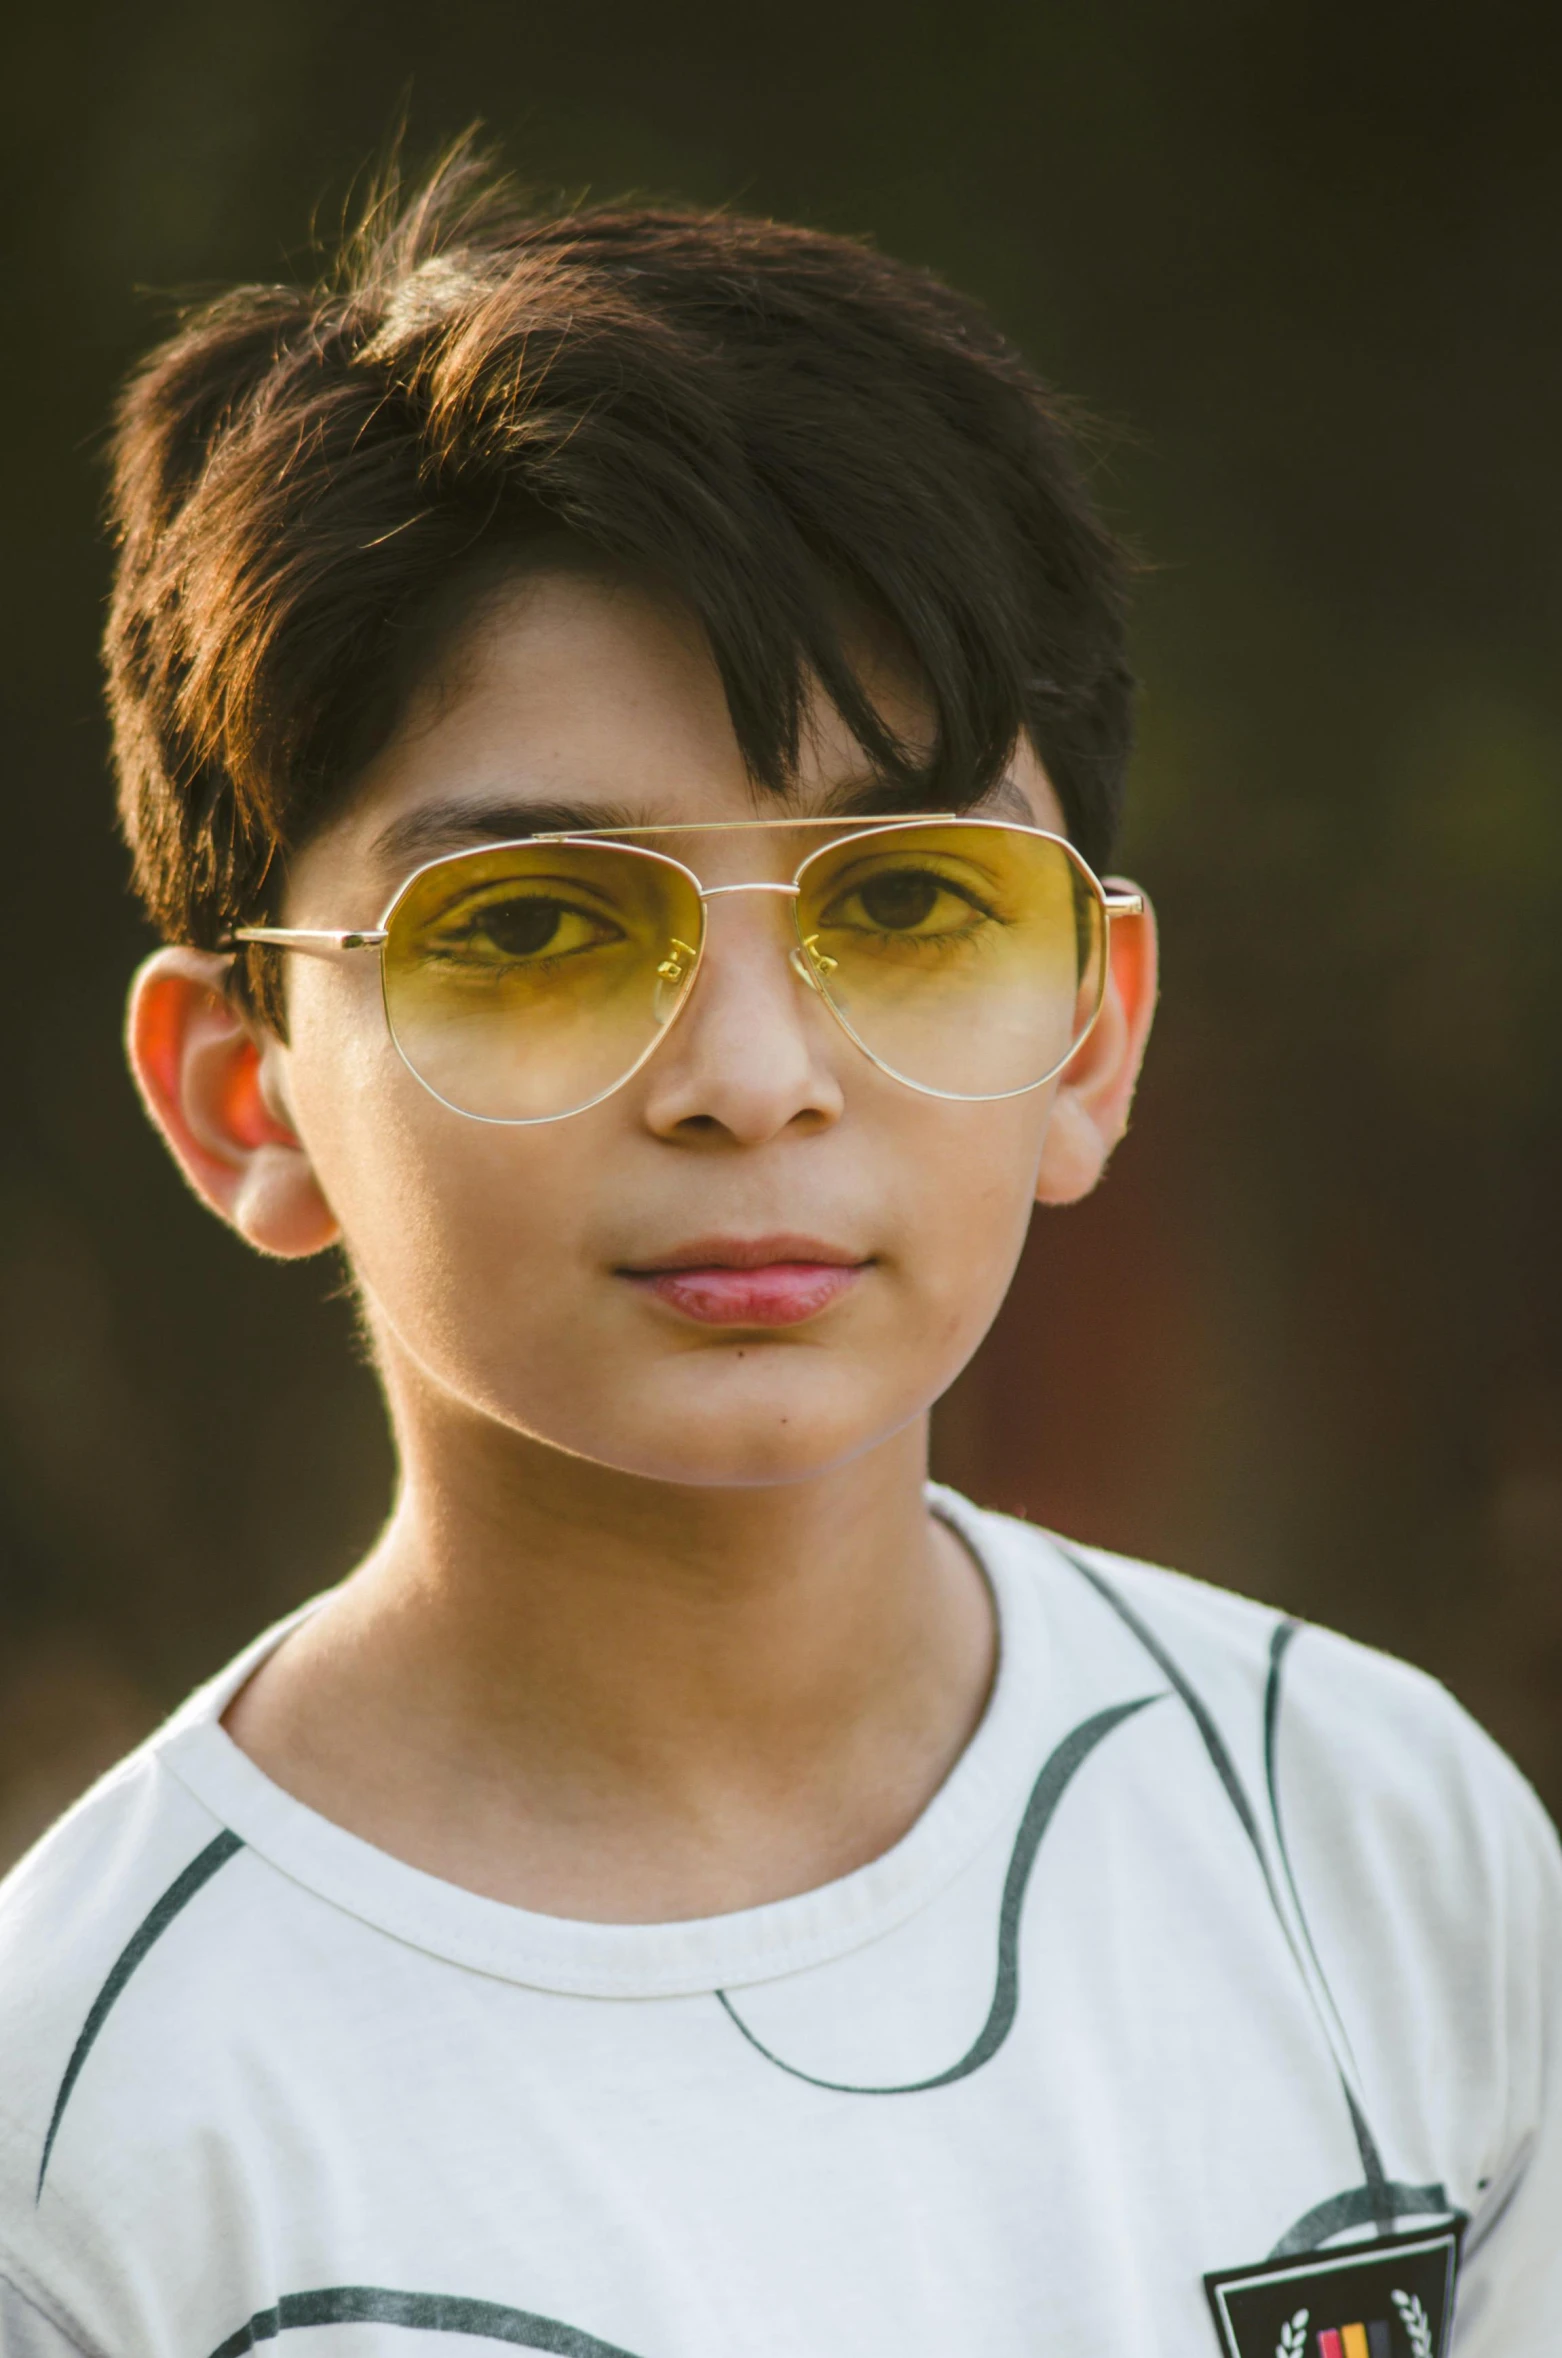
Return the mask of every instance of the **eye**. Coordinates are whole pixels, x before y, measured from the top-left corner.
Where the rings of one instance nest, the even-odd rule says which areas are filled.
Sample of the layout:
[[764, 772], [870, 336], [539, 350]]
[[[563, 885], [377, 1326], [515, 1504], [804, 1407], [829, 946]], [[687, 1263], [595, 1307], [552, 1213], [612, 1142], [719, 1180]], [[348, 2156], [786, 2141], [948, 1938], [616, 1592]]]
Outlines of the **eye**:
[[892, 931], [906, 931], [925, 924], [935, 909], [942, 890], [940, 880], [926, 872], [908, 869], [879, 875], [862, 885], [858, 895], [863, 911], [872, 924]]
[[548, 894], [509, 894], [451, 914], [438, 930], [431, 946], [446, 957], [509, 965], [548, 962], [584, 952], [621, 939], [621, 930], [603, 915]]
[[953, 945], [980, 930], [995, 913], [972, 882], [947, 875], [928, 865], [883, 866], [842, 884], [822, 915], [825, 925], [872, 938], [887, 946], [891, 942]]
[[491, 903], [471, 931], [508, 957], [523, 959], [538, 956], [559, 943], [568, 913], [561, 903], [540, 897]]

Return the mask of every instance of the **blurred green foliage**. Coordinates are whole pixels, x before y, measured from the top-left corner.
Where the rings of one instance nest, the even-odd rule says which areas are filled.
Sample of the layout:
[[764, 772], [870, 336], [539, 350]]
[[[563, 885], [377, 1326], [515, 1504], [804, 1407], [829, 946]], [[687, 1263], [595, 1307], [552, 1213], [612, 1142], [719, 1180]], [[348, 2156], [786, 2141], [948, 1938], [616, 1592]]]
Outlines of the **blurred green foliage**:
[[94, 654], [107, 561], [96, 531], [99, 436], [116, 380], [181, 290], [304, 269], [402, 106], [421, 155], [479, 116], [538, 187], [729, 201], [871, 236], [982, 294], [1035, 360], [1102, 421], [1102, 496], [1148, 554], [1138, 649], [1146, 700], [1128, 859], [1162, 904], [1168, 973], [1162, 1033], [1135, 1132], [1096, 1203], [1040, 1222], [1000, 1329], [941, 1414], [940, 1462], [981, 1492], [1332, 1620], [1446, 1675], [1562, 1802], [1562, 769], [1562, 584], [1561, 21], [1551, 11], [1214, 0], [872, 0], [737, 11], [700, 0], [562, 10], [523, 0], [64, 5], [16, 20], [1, 99], [9, 238], [0, 458], [10, 535], [3, 573], [6, 1121], [0, 1152], [0, 1727], [0, 1796], [26, 1785], [33, 1817], [267, 1617], [338, 1574], [383, 1512], [390, 1472], [375, 1397], [330, 1274], [259, 1267], [190, 1204], [140, 1120], [119, 1063], [118, 1001], [143, 939], [112, 833]]

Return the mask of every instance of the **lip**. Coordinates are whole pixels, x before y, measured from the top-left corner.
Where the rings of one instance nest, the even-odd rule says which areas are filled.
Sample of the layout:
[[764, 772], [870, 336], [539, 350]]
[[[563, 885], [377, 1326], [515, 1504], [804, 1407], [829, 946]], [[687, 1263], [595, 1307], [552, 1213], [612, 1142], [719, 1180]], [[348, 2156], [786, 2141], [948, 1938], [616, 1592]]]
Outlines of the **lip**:
[[701, 1324], [770, 1327], [794, 1326], [814, 1317], [855, 1287], [871, 1263], [840, 1247], [815, 1238], [787, 1234], [753, 1239], [710, 1237], [694, 1240], [646, 1262], [622, 1267], [618, 1273], [677, 1312]]

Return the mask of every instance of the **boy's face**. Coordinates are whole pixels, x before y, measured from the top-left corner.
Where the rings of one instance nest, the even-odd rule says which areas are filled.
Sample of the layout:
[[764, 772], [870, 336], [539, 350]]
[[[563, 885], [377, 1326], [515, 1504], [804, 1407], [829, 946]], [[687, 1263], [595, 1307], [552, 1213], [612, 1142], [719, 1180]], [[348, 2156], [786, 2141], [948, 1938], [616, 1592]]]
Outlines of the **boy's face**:
[[[1113, 922], [1113, 973], [1100, 1024], [1057, 1082], [1007, 1101], [956, 1102], [919, 1095], [875, 1069], [788, 965], [788, 904], [778, 895], [740, 894], [711, 901], [704, 965], [689, 1003], [641, 1071], [592, 1109], [535, 1127], [492, 1126], [447, 1109], [408, 1072], [388, 1036], [372, 952], [287, 958], [288, 1043], [246, 1032], [215, 990], [222, 962], [191, 951], [162, 952], [143, 972], [132, 1013], [132, 1050], [151, 1109], [199, 1190], [264, 1250], [298, 1252], [345, 1240], [394, 1400], [665, 1482], [702, 1485], [793, 1481], [846, 1461], [923, 1414], [971, 1355], [1003, 1299], [1035, 1198], [1064, 1201], [1089, 1189], [1124, 1124], [1153, 1001], [1153, 939], [1148, 919]], [[483, 839], [467, 815], [566, 805], [618, 824], [730, 820], [827, 810], [861, 782], [862, 754], [828, 706], [816, 710], [793, 801], [782, 807], [747, 780], [715, 669], [694, 626], [643, 589], [568, 572], [531, 577], [486, 611], [343, 809], [292, 862], [284, 924], [369, 929], [418, 860]], [[1036, 757], [1022, 749], [993, 812], [1062, 832], [1061, 811]], [[712, 836], [698, 847], [706, 883], [772, 873], [753, 838]], [[884, 664], [866, 676], [889, 720], [911, 735], [924, 716]]]

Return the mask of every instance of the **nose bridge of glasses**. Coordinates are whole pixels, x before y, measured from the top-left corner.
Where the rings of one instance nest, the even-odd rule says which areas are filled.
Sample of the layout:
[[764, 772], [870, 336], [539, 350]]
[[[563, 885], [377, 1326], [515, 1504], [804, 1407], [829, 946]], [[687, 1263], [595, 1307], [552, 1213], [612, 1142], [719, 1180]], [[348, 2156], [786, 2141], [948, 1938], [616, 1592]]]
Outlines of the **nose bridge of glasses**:
[[[799, 881], [750, 880], [699, 888], [699, 897], [702, 905], [720, 898], [752, 893], [765, 894], [788, 900], [794, 913], [803, 888]], [[800, 945], [794, 941], [788, 952], [788, 962], [797, 979], [811, 991], [819, 992], [819, 974], [833, 968], [835, 961], [817, 950], [815, 937], [810, 937], [807, 943]]]
[[755, 880], [700, 888], [700, 898], [704, 903], [722, 896], [753, 892], [777, 894], [796, 899], [801, 889], [797, 882]]
[[[772, 906], [784, 902], [786, 910], [781, 920], [795, 939], [795, 915], [800, 889], [796, 881], [779, 881], [771, 879], [749, 879], [698, 887], [698, 895], [708, 938], [712, 906], [716, 901], [748, 895], [767, 896]], [[738, 938], [742, 938], [743, 928], [740, 921]]]

